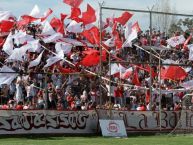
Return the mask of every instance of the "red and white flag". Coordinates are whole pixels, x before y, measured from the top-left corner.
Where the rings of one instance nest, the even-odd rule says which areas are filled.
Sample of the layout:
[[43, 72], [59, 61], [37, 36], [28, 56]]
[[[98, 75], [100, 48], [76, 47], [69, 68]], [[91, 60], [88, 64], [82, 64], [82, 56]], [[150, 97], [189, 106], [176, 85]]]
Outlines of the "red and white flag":
[[138, 37], [138, 32], [142, 31], [141, 30], [139, 26], [138, 22], [137, 22], [132, 26], [130, 34], [128, 36], [127, 40], [124, 42], [122, 47], [131, 47], [132, 45], [132, 41]]
[[53, 13], [53, 10], [49, 8], [43, 15], [44, 16], [40, 18], [42, 23], [44, 21]]
[[121, 79], [128, 79], [133, 73], [133, 68], [131, 67], [127, 69], [122, 75]]
[[186, 40], [183, 35], [181, 35], [179, 36], [173, 37], [167, 40], [168, 45], [170, 45], [172, 47], [176, 47], [178, 45], [183, 44]]

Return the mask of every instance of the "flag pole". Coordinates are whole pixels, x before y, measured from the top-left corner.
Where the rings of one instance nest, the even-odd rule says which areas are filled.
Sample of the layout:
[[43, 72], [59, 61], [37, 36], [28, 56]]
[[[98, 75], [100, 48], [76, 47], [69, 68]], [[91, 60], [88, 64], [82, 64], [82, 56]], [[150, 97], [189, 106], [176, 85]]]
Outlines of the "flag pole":
[[104, 2], [100, 3], [99, 2], [100, 13], [99, 11], [99, 16], [100, 20], [99, 21], [100, 35], [100, 42], [99, 47], [100, 53], [100, 57], [99, 72], [99, 89], [100, 99], [99, 104], [100, 102], [100, 109], [102, 106], [102, 86], [101, 88], [102, 82], [102, 5], [103, 7]]

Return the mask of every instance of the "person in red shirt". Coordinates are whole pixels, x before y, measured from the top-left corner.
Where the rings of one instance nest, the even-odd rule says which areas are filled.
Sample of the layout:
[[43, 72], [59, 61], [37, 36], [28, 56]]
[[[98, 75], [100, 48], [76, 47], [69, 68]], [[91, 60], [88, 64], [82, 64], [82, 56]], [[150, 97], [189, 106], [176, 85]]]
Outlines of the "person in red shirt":
[[123, 103], [123, 87], [121, 86], [116, 86], [118, 87], [114, 90], [115, 104], [120, 104], [122, 107]]
[[15, 109], [18, 110], [23, 110], [23, 103], [22, 102], [18, 102], [18, 103]]

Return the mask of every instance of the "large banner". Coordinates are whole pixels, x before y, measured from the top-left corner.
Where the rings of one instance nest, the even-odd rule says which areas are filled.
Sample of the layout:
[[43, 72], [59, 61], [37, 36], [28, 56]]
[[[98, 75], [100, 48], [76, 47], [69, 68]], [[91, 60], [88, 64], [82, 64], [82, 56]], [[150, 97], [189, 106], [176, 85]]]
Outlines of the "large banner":
[[193, 113], [191, 110], [183, 111], [162, 111], [161, 114], [161, 130], [160, 129], [160, 113], [157, 111], [129, 111], [103, 110], [97, 110], [100, 119], [122, 119], [125, 123], [126, 128], [127, 132], [144, 132], [148, 131], [153, 132], [159, 131], [170, 131], [176, 128], [184, 130], [183, 129], [193, 130]]
[[[126, 130], [128, 132], [155, 132], [160, 131], [160, 113], [157, 111], [126, 111], [106, 110], [98, 109], [97, 111], [93, 110], [85, 111], [62, 111], [40, 110], [25, 110], [21, 111], [7, 110], [0, 110], [0, 134], [51, 134], [55, 134], [59, 133], [66, 134], [88, 134], [92, 133], [93, 134], [97, 133], [99, 126], [99, 119], [110, 120], [108, 119], [115, 120], [123, 120], [125, 124]], [[193, 111], [187, 111], [161, 111], [161, 131], [170, 131], [176, 128], [188, 130], [193, 130]]]
[[11, 110], [7, 111], [5, 110], [1, 110], [0, 117], [0, 134], [39, 134], [43, 133], [45, 134], [49, 133], [53, 134], [57, 133], [72, 134], [79, 134], [96, 133], [97, 129], [98, 117], [96, 113], [97, 112], [93, 110], [87, 111], [44, 111], [46, 110], [32, 111], [28, 110], [24, 111], [15, 111]]

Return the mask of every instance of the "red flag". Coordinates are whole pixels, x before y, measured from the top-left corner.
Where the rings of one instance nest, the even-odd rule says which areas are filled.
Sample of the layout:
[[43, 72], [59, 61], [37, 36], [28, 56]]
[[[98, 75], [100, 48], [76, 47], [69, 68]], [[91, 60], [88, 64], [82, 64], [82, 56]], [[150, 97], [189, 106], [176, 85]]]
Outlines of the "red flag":
[[41, 23], [42, 22], [48, 18], [53, 12], [53, 10], [49, 8], [46, 12], [44, 17], [40, 18], [41, 19]]
[[6, 39], [5, 39], [1, 37], [0, 38], [0, 47], [1, 49], [4, 44]]
[[64, 34], [64, 25], [61, 21], [60, 19], [54, 17], [51, 21], [50, 24], [56, 31], [62, 34]]
[[10, 31], [13, 27], [14, 26], [14, 22], [5, 20], [4, 20], [0, 22], [0, 32], [10, 32]]
[[146, 90], [146, 94], [145, 92], [146, 98], [146, 103], [149, 103], [150, 101], [150, 90]]
[[39, 19], [37, 18], [35, 18], [31, 16], [27, 15], [24, 15], [20, 17], [23, 19], [23, 20], [25, 24], [26, 25]]
[[63, 0], [63, 2], [71, 6], [72, 7], [79, 7], [82, 2], [84, 1], [82, 0]]
[[86, 25], [92, 23], [96, 21], [96, 16], [95, 11], [88, 3], [87, 5], [87, 11], [82, 13], [82, 18], [81, 19], [84, 25]]
[[70, 68], [63, 68], [62, 66], [58, 65], [56, 66], [58, 66], [58, 70], [62, 73], [65, 74], [74, 73], [75, 71]]
[[90, 55], [94, 53], [99, 53], [99, 51], [91, 48], [86, 49], [88, 50], [83, 51], [84, 54], [89, 55]]
[[146, 71], [150, 73], [151, 69], [152, 71], [152, 76], [153, 78], [157, 76], [157, 75], [154, 69], [149, 66], [150, 65], [145, 65], [145, 67]]
[[186, 78], [187, 74], [184, 69], [178, 66], [170, 66], [166, 69], [162, 69], [161, 72], [161, 78], [164, 79], [179, 80], [184, 80]]
[[114, 21], [116, 21], [123, 25], [125, 25], [129, 19], [134, 15], [128, 12], [124, 12], [120, 17], [114, 19]]
[[113, 25], [112, 30], [112, 34], [115, 36], [117, 32], [117, 23], [116, 21]]
[[65, 19], [68, 15], [62, 13], [60, 14], [61, 20], [63, 23]]
[[137, 86], [141, 86], [141, 84], [138, 77], [138, 73], [137, 69], [135, 69], [132, 81], [133, 84]]
[[122, 42], [118, 32], [117, 30], [115, 33], [115, 44], [118, 49], [122, 48], [123, 43]]
[[[92, 53], [88, 55], [86, 55], [80, 63], [82, 65], [87, 67], [94, 66], [98, 65], [100, 61], [100, 57], [99, 53], [93, 52], [95, 53]], [[106, 51], [103, 51], [102, 54], [102, 61], [106, 61]]]
[[92, 44], [99, 44], [100, 43], [100, 39], [99, 30], [96, 26], [92, 27], [91, 29], [83, 31], [81, 34]]
[[71, 17], [70, 15], [69, 19], [74, 20], [78, 23], [81, 22], [81, 18], [78, 17], [81, 15], [81, 10], [78, 8], [71, 8]]

